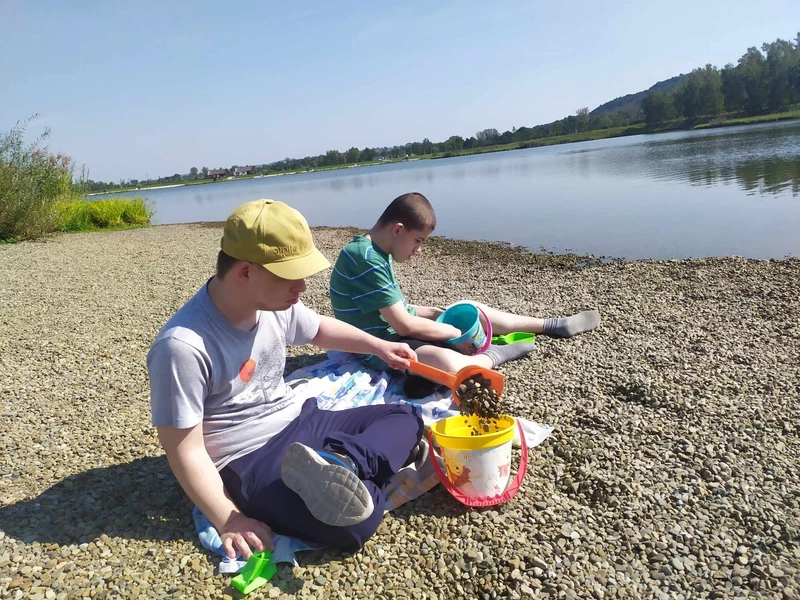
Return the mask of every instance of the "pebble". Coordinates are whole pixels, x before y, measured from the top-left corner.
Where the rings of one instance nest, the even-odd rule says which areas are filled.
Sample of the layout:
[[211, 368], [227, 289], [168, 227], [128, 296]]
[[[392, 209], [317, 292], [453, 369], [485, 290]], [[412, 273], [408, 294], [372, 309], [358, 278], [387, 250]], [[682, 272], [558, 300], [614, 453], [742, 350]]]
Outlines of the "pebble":
[[[590, 262], [575, 269], [576, 256], [531, 254], [490, 244], [431, 238], [422, 259], [395, 265], [405, 296], [440, 306], [467, 297], [510, 311], [554, 317], [597, 306], [604, 320], [598, 330], [566, 341], [538, 336], [536, 353], [499, 368], [506, 376], [503, 411], [556, 427], [553, 436], [529, 452], [529, 468], [519, 493], [507, 504], [489, 509], [466, 509], [440, 488], [388, 514], [373, 538], [355, 555], [326, 550], [298, 554], [300, 568], [280, 565], [272, 586], [258, 598], [671, 598], [720, 597], [799, 598], [800, 500], [795, 474], [800, 471], [798, 413], [800, 260], [755, 261], [735, 257], [671, 261]], [[151, 425], [145, 358], [156, 331], [209, 277], [222, 231], [217, 226], [182, 225], [109, 233], [56, 236], [41, 242], [0, 245], [0, 411], [5, 419], [0, 454], [6, 458], [0, 484], [0, 596], [9, 598], [230, 597], [230, 576], [215, 575], [216, 558], [197, 547], [191, 519], [191, 505], [173, 478]], [[329, 315], [327, 273], [308, 278], [304, 304]], [[314, 229], [318, 246], [332, 261], [354, 232], [344, 229]], [[317, 348], [290, 347], [288, 371], [322, 358]], [[464, 289], [463, 281], [480, 281], [481, 285]]]

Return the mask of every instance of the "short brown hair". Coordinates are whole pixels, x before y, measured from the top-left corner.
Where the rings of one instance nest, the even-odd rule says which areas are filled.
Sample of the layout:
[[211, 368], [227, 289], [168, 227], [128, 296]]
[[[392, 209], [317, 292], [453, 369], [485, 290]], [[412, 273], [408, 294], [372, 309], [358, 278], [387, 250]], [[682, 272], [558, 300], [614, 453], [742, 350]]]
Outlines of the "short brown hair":
[[217, 257], [216, 266], [216, 275], [220, 280], [224, 278], [227, 273], [232, 269], [239, 259], [230, 256], [221, 250], [220, 250]]
[[378, 225], [382, 226], [393, 225], [401, 222], [407, 229], [422, 231], [427, 229], [434, 230], [436, 226], [436, 217], [432, 206], [425, 196], [419, 193], [414, 192], [404, 194], [394, 199], [379, 218]]

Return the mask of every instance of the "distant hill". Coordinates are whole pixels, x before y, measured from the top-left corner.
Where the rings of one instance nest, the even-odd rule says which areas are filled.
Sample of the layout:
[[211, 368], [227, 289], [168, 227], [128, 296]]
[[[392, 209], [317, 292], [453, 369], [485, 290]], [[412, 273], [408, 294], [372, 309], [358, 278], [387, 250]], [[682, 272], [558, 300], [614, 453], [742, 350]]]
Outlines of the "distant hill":
[[616, 98], [599, 106], [590, 112], [590, 115], [598, 116], [611, 113], [620, 112], [624, 113], [635, 112], [640, 108], [642, 102], [650, 91], [661, 92], [668, 92], [673, 90], [687, 76], [683, 74], [679, 75], [663, 81], [658, 82], [646, 90]]

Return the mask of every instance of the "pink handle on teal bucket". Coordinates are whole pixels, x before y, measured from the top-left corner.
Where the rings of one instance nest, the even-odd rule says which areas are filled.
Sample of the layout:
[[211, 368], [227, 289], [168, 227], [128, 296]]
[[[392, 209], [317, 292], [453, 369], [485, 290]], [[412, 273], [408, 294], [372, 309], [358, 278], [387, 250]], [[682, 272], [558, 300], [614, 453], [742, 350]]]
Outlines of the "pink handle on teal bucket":
[[[497, 505], [508, 501], [516, 494], [520, 487], [526, 473], [528, 462], [528, 448], [520, 421], [516, 420], [520, 435], [521, 445], [521, 453], [520, 462], [515, 479], [508, 486], [502, 495], [491, 497], [484, 497], [474, 498], [464, 493], [452, 484], [443, 471], [435, 456], [431, 457], [432, 464], [439, 480], [448, 492], [461, 503], [471, 507], [484, 507]], [[436, 454], [432, 433], [430, 429], [427, 434], [429, 446]]]
[[479, 312], [483, 316], [486, 323], [486, 339], [483, 346], [479, 349], [478, 349], [476, 353], [482, 353], [486, 351], [489, 347], [491, 343], [492, 337], [492, 326], [490, 321], [488, 317], [484, 311], [477, 305], [475, 305]]

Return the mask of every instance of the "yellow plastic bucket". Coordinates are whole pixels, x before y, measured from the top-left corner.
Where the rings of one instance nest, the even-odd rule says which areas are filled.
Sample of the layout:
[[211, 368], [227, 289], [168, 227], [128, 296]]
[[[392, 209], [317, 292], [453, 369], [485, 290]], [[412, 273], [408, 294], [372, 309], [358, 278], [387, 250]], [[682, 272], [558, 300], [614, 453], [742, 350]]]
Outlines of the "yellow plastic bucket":
[[[445, 467], [446, 475], [442, 472], [437, 460], [432, 461], [442, 483], [459, 501], [470, 506], [487, 506], [505, 502], [515, 494], [524, 476], [527, 465], [527, 449], [521, 428], [514, 418], [505, 416], [489, 421], [488, 427], [481, 426], [481, 418], [474, 415], [466, 416], [458, 415], [434, 423], [429, 434], [432, 448], [434, 439], [439, 448]], [[512, 443], [516, 426], [520, 428], [523, 450], [520, 466], [514, 483], [509, 487]]]

